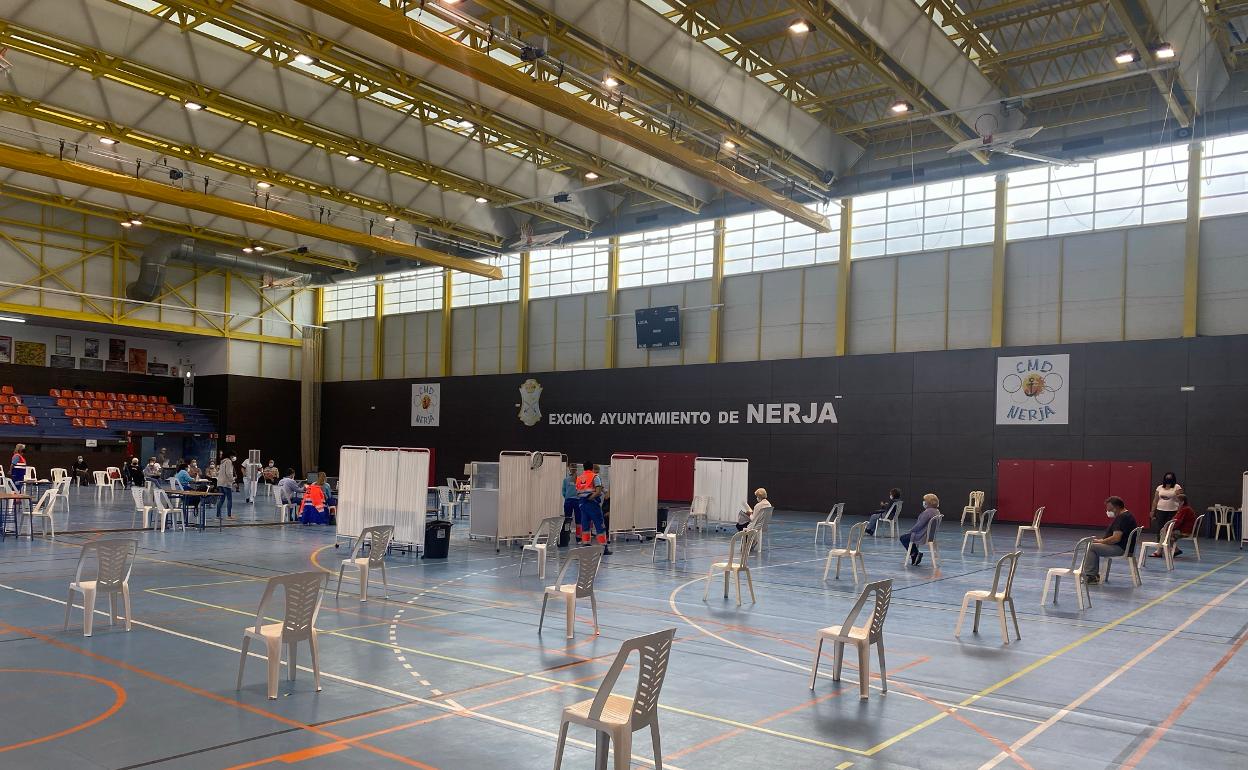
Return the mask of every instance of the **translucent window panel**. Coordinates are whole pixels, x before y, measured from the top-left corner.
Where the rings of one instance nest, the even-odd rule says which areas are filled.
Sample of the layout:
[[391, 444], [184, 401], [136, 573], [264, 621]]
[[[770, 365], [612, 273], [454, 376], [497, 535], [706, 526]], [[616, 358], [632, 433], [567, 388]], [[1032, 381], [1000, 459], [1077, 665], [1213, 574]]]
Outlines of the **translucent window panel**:
[[518, 255], [504, 255], [480, 260], [481, 263], [499, 267], [503, 274], [502, 279], [490, 279], [483, 276], [459, 272], [455, 273], [452, 278], [452, 307], [463, 307], [519, 300], [519, 267], [520, 259]]
[[1239, 194], [1218, 197], [1202, 200], [1201, 207], [1202, 216], [1217, 216], [1231, 214], [1236, 214], [1248, 212], [1248, 194]]
[[375, 278], [370, 278], [336, 284], [325, 289], [323, 303], [325, 321], [347, 320], [372, 316], [375, 311]]
[[1203, 151], [1204, 157], [1214, 157], [1242, 153], [1248, 153], [1248, 134], [1237, 134], [1204, 141]]
[[1098, 176], [1128, 169], [1137, 169], [1143, 167], [1143, 151], [1137, 151], [1099, 158], [1096, 162], [1096, 172]]
[[529, 285], [529, 296], [534, 299], [555, 296], [562, 296], [606, 290], [610, 255], [610, 239], [599, 239], [591, 241], [577, 242], [564, 247], [554, 247], [530, 252]]
[[388, 276], [384, 280], [384, 304], [383, 313], [387, 315], [394, 314], [438, 310], [442, 307], [443, 278], [444, 272], [442, 268], [428, 267]]
[[1143, 219], [1144, 223], [1152, 223], [1183, 220], [1186, 216], [1186, 201], [1179, 201], [1145, 206]]
[[[619, 286], [655, 285], [687, 280], [690, 274], [689, 267], [712, 266], [715, 221], [705, 221], [677, 227], [654, 230], [621, 238]], [[739, 237], [736, 244], [726, 246], [726, 258], [750, 260], [752, 252], [749, 237]], [[731, 218], [740, 227], [752, 223], [754, 214]], [[606, 272], [603, 271], [602, 290], [606, 287]]]
[[1096, 185], [1097, 192], [1128, 189], [1138, 190], [1141, 186], [1143, 181], [1143, 172], [1139, 169], [1104, 174], [1098, 173]]

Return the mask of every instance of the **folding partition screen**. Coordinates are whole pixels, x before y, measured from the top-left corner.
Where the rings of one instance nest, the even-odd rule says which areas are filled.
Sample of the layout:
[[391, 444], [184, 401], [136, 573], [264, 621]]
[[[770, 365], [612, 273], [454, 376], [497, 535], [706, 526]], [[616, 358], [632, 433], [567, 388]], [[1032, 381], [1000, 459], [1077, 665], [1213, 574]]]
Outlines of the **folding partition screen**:
[[610, 491], [610, 531], [616, 533], [654, 531], [657, 527], [659, 457], [652, 455], [615, 454], [611, 456]]
[[354, 539], [365, 527], [388, 524], [395, 526], [394, 542], [419, 547], [423, 546], [427, 487], [424, 481], [428, 478], [430, 459], [429, 449], [419, 448], [372, 447], [342, 447], [340, 451], [339, 499], [336, 516], [336, 537]]
[[694, 496], [704, 496], [709, 499], [708, 514], [708, 521], [719, 522], [735, 522], [740, 507], [747, 502], [749, 463], [747, 459], [699, 457], [694, 461]]
[[[566, 460], [562, 454], [546, 452], [506, 451], [499, 455], [499, 469], [500, 477], [496, 542], [526, 538], [531, 535], [543, 518], [562, 514], [563, 501], [561, 488], [566, 472]], [[540, 467], [533, 468], [535, 454], [543, 456]]]

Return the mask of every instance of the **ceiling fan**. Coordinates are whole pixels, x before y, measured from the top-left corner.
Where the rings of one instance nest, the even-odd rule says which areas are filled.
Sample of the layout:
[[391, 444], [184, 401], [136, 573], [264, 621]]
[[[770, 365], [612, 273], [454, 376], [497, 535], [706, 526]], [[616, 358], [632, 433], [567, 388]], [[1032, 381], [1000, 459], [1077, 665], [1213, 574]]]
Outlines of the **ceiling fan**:
[[957, 143], [948, 150], [949, 154], [980, 151], [989, 154], [1001, 154], [1062, 166], [1073, 166], [1078, 164], [1074, 161], [1057, 158], [1017, 149], [1015, 143], [1033, 138], [1043, 127], [1034, 127], [1025, 129], [995, 133], [987, 133], [977, 138]]

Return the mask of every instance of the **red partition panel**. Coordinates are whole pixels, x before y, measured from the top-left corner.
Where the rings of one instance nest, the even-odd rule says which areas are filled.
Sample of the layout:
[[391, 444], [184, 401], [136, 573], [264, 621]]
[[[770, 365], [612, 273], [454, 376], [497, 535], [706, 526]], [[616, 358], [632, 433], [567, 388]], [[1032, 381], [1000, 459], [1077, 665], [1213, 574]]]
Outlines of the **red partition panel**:
[[1151, 511], [1152, 482], [1151, 478], [1151, 463], [1140, 462], [1110, 461], [1110, 494], [1123, 498], [1129, 511], [1133, 513], [1138, 525], [1149, 526], [1149, 515]]
[[1004, 521], [1029, 521], [1034, 510], [1032, 506], [1035, 462], [1030, 460], [1000, 460], [998, 464], [997, 494], [996, 507], [998, 511], [997, 518]]
[[1072, 461], [1069, 501], [1069, 523], [1077, 525], [1102, 526], [1106, 523], [1104, 500], [1110, 495], [1110, 463], [1106, 461]]
[[1072, 524], [1070, 503], [1071, 461], [1061, 461], [1037, 460], [1034, 466], [1034, 479], [1032, 499], [1032, 511], [1041, 506], [1045, 507], [1044, 521], [1056, 524]]
[[644, 452], [659, 457], [658, 497], [661, 501], [690, 502], [693, 496], [693, 482], [695, 453], [649, 452]]

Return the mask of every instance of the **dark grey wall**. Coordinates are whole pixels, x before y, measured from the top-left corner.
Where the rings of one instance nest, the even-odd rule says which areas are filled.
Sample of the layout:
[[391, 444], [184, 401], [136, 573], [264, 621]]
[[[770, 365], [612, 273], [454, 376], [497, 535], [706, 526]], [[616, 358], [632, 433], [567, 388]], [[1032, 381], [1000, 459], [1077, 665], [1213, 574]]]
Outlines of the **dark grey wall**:
[[[410, 380], [326, 383], [323, 401], [322, 464], [333, 469], [342, 443], [435, 447], [439, 478], [460, 473], [465, 461], [494, 458], [501, 449], [560, 450], [575, 458], [602, 461], [615, 451], [673, 451], [751, 459], [751, 484], [765, 485], [782, 508], [821, 510], [842, 499], [855, 512], [873, 506], [892, 485], [901, 487], [909, 501], [930, 490], [944, 498], [946, 509], [961, 507], [970, 489], [988, 489], [991, 506], [998, 458], [1135, 460], [1152, 462], [1155, 477], [1173, 468], [1199, 509], [1214, 501], [1239, 502], [1241, 473], [1248, 468], [1248, 336], [896, 354], [657, 368], [440, 378], [442, 397], [441, 428], [409, 428]], [[834, 400], [839, 421], [836, 425], [582, 426], [522, 425], [517, 418], [518, 386], [531, 375], [543, 385], [542, 412], [742, 409], [747, 402]], [[994, 417], [997, 356], [1067, 353], [1071, 354], [1069, 425], [996, 426]], [[1195, 392], [1180, 392], [1180, 385], [1196, 385]]]

